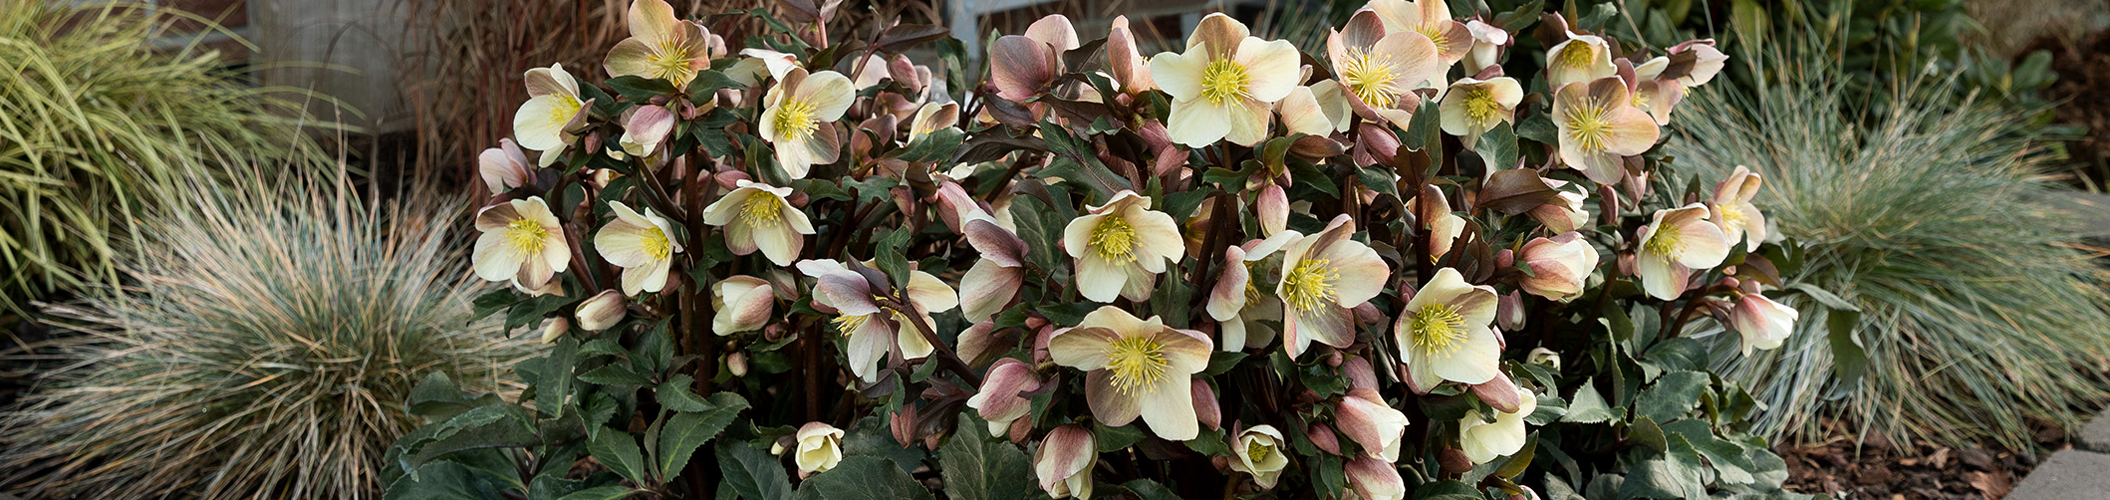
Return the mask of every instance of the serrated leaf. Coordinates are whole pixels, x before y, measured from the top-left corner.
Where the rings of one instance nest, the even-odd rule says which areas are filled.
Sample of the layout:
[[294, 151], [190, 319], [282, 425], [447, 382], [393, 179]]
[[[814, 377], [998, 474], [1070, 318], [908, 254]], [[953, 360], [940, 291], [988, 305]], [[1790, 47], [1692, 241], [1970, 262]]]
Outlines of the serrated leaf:
[[1561, 418], [1562, 422], [1594, 424], [1610, 421], [1619, 416], [1608, 405], [1596, 388], [1594, 381], [1589, 381], [1577, 388], [1571, 398], [1572, 402], [1569, 406], [1566, 414]]
[[[679, 475], [696, 449], [716, 436], [737, 417], [738, 413], [746, 408], [745, 400], [741, 400], [734, 404], [721, 405], [702, 412], [682, 412], [672, 417], [660, 433], [658, 447], [659, 468], [662, 478], [670, 480]], [[728, 393], [720, 393], [735, 398], [739, 396]]]
[[1669, 438], [1670, 448], [1662, 457], [1643, 461], [1633, 465], [1625, 480], [1618, 490], [1618, 497], [1622, 499], [1634, 499], [1638, 498], [1670, 500], [1675, 499], [1708, 498], [1705, 471], [1700, 461], [1700, 457], [1682, 437], [1673, 436]]
[[1500, 123], [1479, 137], [1473, 148], [1486, 164], [1489, 171], [1501, 171], [1516, 170], [1518, 166], [1519, 148], [1516, 142], [1517, 138], [1508, 123]]
[[634, 435], [612, 428], [603, 428], [588, 439], [588, 452], [600, 463], [620, 475], [637, 482], [644, 482], [649, 479], [647, 466], [644, 461], [641, 450]]
[[560, 498], [560, 500], [614, 500], [629, 497], [642, 491], [628, 487], [618, 486], [601, 486], [573, 492]]
[[716, 445], [716, 454], [726, 487], [721, 489], [721, 494], [728, 490], [743, 498], [751, 500], [790, 500], [794, 494], [787, 474], [779, 459], [748, 443], [725, 439]]
[[690, 388], [694, 383], [693, 377], [686, 374], [679, 374], [660, 384], [656, 387], [654, 393], [656, 401], [669, 410], [684, 412], [700, 412], [712, 409], [710, 403], [694, 393]]
[[[980, 432], [969, 431], [956, 433], [939, 451], [941, 470], [948, 498], [959, 500], [1005, 500], [1023, 498], [1034, 490], [1033, 471], [1029, 459], [1022, 450], [1006, 442], [984, 440]], [[962, 429], [982, 427], [966, 425], [963, 420]]]
[[599, 367], [578, 376], [579, 380], [602, 385], [631, 386], [640, 386], [651, 385], [650, 379], [628, 368], [625, 363], [616, 363]]
[[536, 406], [539, 411], [549, 414], [553, 417], [562, 417], [565, 404], [572, 391], [573, 369], [577, 359], [578, 341], [570, 336], [562, 337], [544, 358], [538, 373], [539, 377], [536, 386]]
[[1649, 418], [1659, 422], [1667, 422], [1681, 418], [1698, 406], [1702, 395], [1712, 378], [1707, 374], [1701, 372], [1683, 371], [1664, 373], [1653, 385], [1641, 393], [1635, 404], [1636, 416]]
[[835, 468], [814, 475], [801, 484], [795, 498], [802, 500], [931, 500], [934, 496], [911, 476], [892, 462], [881, 457], [853, 455], [844, 457]]

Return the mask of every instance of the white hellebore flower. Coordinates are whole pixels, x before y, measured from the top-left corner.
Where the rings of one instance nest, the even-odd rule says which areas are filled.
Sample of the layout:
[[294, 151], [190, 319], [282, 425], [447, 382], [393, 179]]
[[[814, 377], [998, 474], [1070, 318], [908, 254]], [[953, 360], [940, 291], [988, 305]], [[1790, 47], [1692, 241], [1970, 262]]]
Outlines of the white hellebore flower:
[[1144, 321], [1114, 306], [1104, 306], [1088, 314], [1077, 327], [1056, 330], [1048, 342], [1048, 352], [1056, 364], [1086, 371], [1086, 395], [1093, 415], [1109, 427], [1129, 424], [1140, 415], [1154, 434], [1166, 440], [1181, 441], [1195, 438], [1200, 430], [1191, 385], [1192, 376], [1206, 368], [1213, 347], [1210, 339], [1200, 332], [1169, 328], [1156, 316]]
[[772, 262], [780, 266], [789, 265], [797, 258], [803, 248], [805, 236], [816, 232], [805, 214], [788, 203], [785, 198], [792, 194], [791, 187], [776, 187], [746, 180], [739, 180], [736, 189], [704, 208], [704, 223], [725, 228], [726, 245], [736, 255], [749, 255], [759, 250]]
[[514, 118], [514, 129], [520, 147], [543, 152], [537, 165], [548, 166], [554, 162], [575, 137], [568, 131], [584, 125], [585, 115], [576, 80], [557, 63], [548, 68], [533, 68], [525, 73], [526, 88], [531, 98], [518, 109]]
[[1515, 412], [1505, 412], [1497, 409], [1497, 416], [1494, 422], [1486, 422], [1476, 413], [1470, 413], [1460, 421], [1459, 433], [1463, 452], [1475, 464], [1483, 464], [1502, 456], [1515, 453], [1522, 448], [1528, 436], [1524, 419], [1536, 410], [1536, 397], [1529, 391], [1518, 389], [1519, 406]]
[[575, 313], [578, 326], [586, 331], [600, 331], [614, 326], [628, 316], [624, 296], [616, 290], [609, 289], [589, 298], [577, 306]]
[[929, 314], [950, 310], [958, 306], [957, 292], [930, 273], [912, 270], [905, 297], [914, 311], [902, 311], [882, 306], [874, 299], [878, 296], [867, 277], [834, 260], [808, 260], [798, 263], [798, 270], [818, 280], [813, 292], [816, 309], [839, 314], [832, 322], [839, 332], [848, 336], [845, 355], [853, 374], [866, 381], [876, 381], [879, 374], [875, 364], [883, 357], [898, 349], [904, 359], [921, 359], [936, 350], [911, 321], [913, 317], [924, 325], [936, 326]]
[[512, 139], [500, 139], [501, 147], [485, 149], [479, 156], [479, 173], [491, 195], [502, 194], [514, 188], [528, 185], [534, 183], [534, 175], [529, 162], [521, 148]]
[[1793, 325], [1799, 318], [1799, 311], [1753, 292], [1741, 294], [1730, 314], [1732, 327], [1741, 335], [1741, 353], [1747, 356], [1755, 349], [1777, 349], [1793, 332]]
[[624, 269], [621, 278], [621, 287], [625, 295], [634, 296], [641, 292], [659, 292], [664, 289], [670, 268], [672, 255], [683, 252], [681, 245], [672, 241], [669, 236], [672, 231], [669, 221], [648, 209], [642, 215], [620, 202], [608, 202], [616, 217], [595, 235], [595, 248], [605, 260]]
[[1333, 80], [1322, 80], [1311, 85], [1297, 87], [1287, 96], [1277, 104], [1277, 112], [1285, 128], [1285, 134], [1304, 134], [1325, 137], [1338, 132], [1345, 132], [1351, 124], [1354, 110], [1346, 95], [1345, 87]]
[[1410, 387], [1418, 393], [1424, 393], [1447, 380], [1470, 385], [1484, 383], [1499, 375], [1500, 342], [1490, 327], [1498, 308], [1498, 298], [1492, 287], [1468, 285], [1456, 269], [1443, 268], [1409, 301], [1395, 325], [1394, 332], [1401, 357], [1408, 365]]
[[1413, 32], [1389, 31], [1376, 13], [1363, 10], [1350, 19], [1344, 30], [1330, 33], [1327, 42], [1327, 53], [1333, 69], [1357, 113], [1370, 120], [1382, 120], [1402, 129], [1408, 128], [1413, 114], [1421, 107], [1421, 98], [1411, 91], [1433, 80], [1439, 86], [1448, 66], [1439, 53], [1439, 49], [1425, 36]]
[[1097, 302], [1112, 302], [1117, 295], [1136, 301], [1146, 300], [1154, 284], [1155, 276], [1166, 271], [1168, 262], [1177, 262], [1184, 254], [1185, 247], [1177, 226], [1168, 214], [1148, 209], [1151, 200], [1131, 191], [1124, 190], [1113, 195], [1112, 200], [1103, 205], [1087, 207], [1088, 213], [1069, 222], [1065, 229], [1063, 244], [1066, 252], [1076, 260], [1076, 284], [1084, 298]]
[[1390, 463], [1397, 460], [1406, 426], [1409, 422], [1405, 414], [1389, 406], [1374, 388], [1358, 387], [1351, 390], [1336, 407], [1336, 424], [1342, 433], [1361, 446], [1366, 457], [1380, 459]]
[[1540, 237], [1532, 239], [1523, 246], [1519, 259], [1533, 272], [1520, 280], [1519, 287], [1526, 292], [1552, 300], [1569, 301], [1580, 294], [1586, 281], [1597, 266], [1600, 258], [1593, 247], [1576, 232], [1571, 231], [1551, 237]]
[[1558, 132], [1559, 157], [1564, 164], [1583, 173], [1594, 182], [1601, 184], [1616, 184], [1625, 176], [1624, 157], [1638, 155], [1652, 148], [1660, 135], [1658, 125], [1648, 114], [1632, 106], [1631, 94], [1624, 81], [1615, 77], [1564, 86], [1556, 92], [1551, 115]]
[[1092, 498], [1093, 481], [1091, 472], [1096, 462], [1095, 439], [1090, 431], [1077, 423], [1059, 427], [1049, 432], [1035, 452], [1034, 459], [1034, 469], [1042, 489], [1055, 500], [1070, 497], [1087, 500]]
[[1473, 40], [1472, 47], [1462, 60], [1467, 75], [1477, 74], [1489, 67], [1497, 64], [1501, 47], [1506, 46], [1510, 43], [1510, 34], [1504, 30], [1485, 23], [1477, 19], [1466, 21], [1465, 25]]
[[1446, 0], [1370, 0], [1366, 8], [1380, 17], [1388, 33], [1400, 33], [1404, 32], [1418, 34], [1430, 41], [1438, 50], [1444, 69], [1466, 57], [1474, 41], [1473, 35], [1465, 24], [1457, 22], [1451, 15]]
[[1567, 32], [1568, 39], [1553, 46], [1547, 53], [1545, 74], [1549, 89], [1557, 91], [1568, 84], [1589, 82], [1615, 75], [1618, 71], [1611, 60], [1609, 43], [1601, 37]]
[[1353, 309], [1378, 295], [1390, 275], [1390, 269], [1371, 247], [1350, 238], [1357, 231], [1353, 219], [1343, 213], [1330, 222], [1326, 229], [1315, 235], [1299, 239], [1285, 250], [1274, 295], [1285, 303], [1284, 342], [1286, 351], [1293, 359], [1300, 356], [1314, 340], [1333, 347], [1345, 347], [1353, 342], [1355, 318]]
[[1013, 358], [1001, 358], [991, 365], [979, 390], [965, 403], [969, 407], [975, 409], [988, 425], [987, 429], [992, 437], [1004, 436], [1014, 421], [1027, 415], [1031, 409], [1031, 401], [1018, 394], [1037, 390], [1043, 383], [1028, 364]]
[[1203, 19], [1189, 39], [1184, 53], [1161, 53], [1149, 59], [1150, 74], [1156, 85], [1173, 98], [1171, 114], [1166, 124], [1172, 141], [1192, 147], [1203, 147], [1222, 139], [1246, 146], [1256, 144], [1266, 137], [1272, 104], [1286, 97], [1300, 77], [1298, 53], [1292, 44], [1285, 40], [1265, 41], [1252, 36], [1245, 25], [1221, 13], [1214, 13]]
[[810, 422], [801, 427], [796, 434], [797, 446], [794, 461], [798, 468], [800, 477], [804, 478], [814, 473], [826, 471], [835, 467], [842, 459], [841, 441], [844, 435], [844, 431], [822, 422]]
[[1721, 264], [1729, 252], [1729, 242], [1718, 225], [1708, 222], [1709, 212], [1705, 206], [1695, 203], [1681, 208], [1662, 210], [1655, 213], [1653, 221], [1637, 234], [1638, 241], [1642, 242], [1637, 256], [1637, 271], [1647, 294], [1660, 300], [1672, 300], [1683, 294], [1694, 270], [1704, 270]]
[[1234, 470], [1251, 474], [1258, 485], [1264, 489], [1273, 487], [1287, 464], [1286, 454], [1283, 448], [1287, 441], [1280, 432], [1270, 425], [1260, 425], [1246, 429], [1237, 435], [1231, 444], [1235, 459], [1228, 464]]
[[510, 281], [516, 286], [529, 290], [542, 290], [557, 273], [565, 271], [570, 261], [570, 250], [559, 221], [540, 197], [529, 197], [489, 206], [480, 210], [475, 220], [475, 226], [481, 233], [472, 252], [473, 267], [477, 276], [488, 281]]
[[762, 138], [774, 146], [776, 159], [785, 173], [792, 179], [805, 178], [812, 165], [831, 163], [837, 160], [841, 147], [841, 139], [837, 136], [835, 123], [854, 101], [856, 94], [849, 79], [833, 70], [809, 74], [802, 68], [791, 68], [765, 96], [766, 109], [760, 118], [759, 131]]
[[1260, 321], [1265, 320], [1280, 321], [1282, 317], [1282, 303], [1261, 293], [1260, 283], [1256, 279], [1273, 273], [1258, 273], [1269, 258], [1285, 246], [1301, 238], [1301, 233], [1285, 230], [1266, 239], [1249, 241], [1245, 245], [1227, 247], [1221, 273], [1207, 301], [1206, 309], [1212, 319], [1218, 321], [1222, 341], [1218, 346], [1222, 351], [1231, 352], [1264, 346], [1273, 340], [1276, 333]]
[[716, 312], [712, 322], [713, 332], [720, 336], [726, 336], [739, 332], [757, 330], [764, 326], [772, 313], [774, 304], [774, 289], [770, 283], [760, 278], [749, 276], [731, 276], [711, 286], [713, 307]]
[[[1496, 124], [1512, 122], [1516, 107], [1521, 101], [1523, 94], [1521, 86], [1515, 79], [1504, 76], [1483, 81], [1471, 78], [1463, 78], [1452, 84], [1439, 106], [1441, 117], [1441, 129], [1446, 133], [1460, 137], [1465, 148], [1473, 148], [1480, 136], [1493, 128]], [[1507, 169], [1515, 165], [1497, 165], [1492, 167]]]
[[1740, 241], [1745, 243], [1747, 251], [1755, 251], [1767, 238], [1766, 219], [1751, 201], [1758, 193], [1763, 181], [1762, 177], [1744, 166], [1738, 166], [1728, 177], [1718, 184], [1716, 193], [1711, 201], [1711, 218], [1722, 230], [1727, 240], [1732, 246]]

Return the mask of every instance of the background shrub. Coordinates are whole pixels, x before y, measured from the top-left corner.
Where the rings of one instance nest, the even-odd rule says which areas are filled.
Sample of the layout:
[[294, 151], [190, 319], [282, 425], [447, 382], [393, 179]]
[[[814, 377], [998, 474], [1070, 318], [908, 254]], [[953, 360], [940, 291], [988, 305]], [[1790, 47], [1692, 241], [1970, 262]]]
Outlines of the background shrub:
[[410, 196], [369, 209], [336, 185], [251, 181], [238, 190], [203, 186], [166, 197], [183, 202], [156, 207], [139, 230], [150, 243], [121, 266], [128, 285], [120, 294], [51, 310], [61, 323], [87, 337], [63, 353], [71, 365], [48, 375], [47, 385], [25, 399], [25, 407], [1, 418], [0, 486], [34, 498], [155, 498], [170, 495], [201, 498], [378, 498], [382, 451], [413, 425], [404, 404], [413, 385], [429, 373], [444, 374], [466, 385], [497, 389], [498, 369], [523, 346], [500, 339], [492, 322], [468, 323], [469, 295], [486, 287], [470, 280], [451, 222], [461, 206], [430, 196]]

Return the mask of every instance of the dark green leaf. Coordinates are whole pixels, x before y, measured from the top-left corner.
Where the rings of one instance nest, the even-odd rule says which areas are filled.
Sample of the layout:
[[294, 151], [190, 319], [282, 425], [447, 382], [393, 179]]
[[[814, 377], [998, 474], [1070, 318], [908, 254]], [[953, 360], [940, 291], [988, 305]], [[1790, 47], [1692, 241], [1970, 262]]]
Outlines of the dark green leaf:
[[648, 79], [636, 76], [619, 76], [605, 81], [608, 85], [618, 93], [633, 103], [641, 103], [649, 101], [652, 97], [675, 94], [677, 90], [672, 84], [662, 79]]
[[1413, 499], [1417, 500], [1479, 500], [1483, 498], [1479, 491], [1471, 485], [1460, 481], [1440, 481], [1424, 484], [1414, 489]]
[[1109, 427], [1094, 419], [1092, 423], [1092, 432], [1097, 451], [1102, 452], [1110, 452], [1127, 448], [1144, 439], [1147, 435], [1133, 423], [1116, 427]]
[[748, 443], [725, 439], [716, 445], [716, 452], [721, 473], [726, 481], [727, 488], [742, 498], [753, 500], [790, 500], [794, 494], [787, 474], [779, 459]]
[[1534, 141], [1542, 144], [1553, 145], [1558, 144], [1558, 129], [1552, 122], [1549, 115], [1545, 113], [1534, 113], [1518, 123], [1514, 132], [1517, 137]]
[[578, 376], [579, 380], [602, 385], [631, 386], [640, 386], [651, 385], [650, 379], [628, 368], [626, 363], [615, 363], [600, 367]]
[[659, 467], [662, 479], [669, 480], [679, 475], [696, 449], [716, 436], [747, 406], [745, 400], [733, 393], [720, 393], [713, 396], [713, 401], [719, 403], [708, 411], [679, 413], [670, 419], [659, 436], [658, 449]]
[[616, 500], [632, 496], [641, 491], [632, 488], [620, 486], [601, 486], [574, 492], [563, 497], [559, 500]]
[[1670, 450], [1662, 457], [1643, 461], [1634, 465], [1617, 492], [1620, 499], [1644, 498], [1653, 499], [1679, 499], [1708, 498], [1706, 487], [1706, 473], [1699, 456], [1682, 437], [1674, 436], [1669, 438]]
[[588, 452], [598, 461], [620, 475], [637, 482], [644, 482], [648, 480], [648, 470], [635, 436], [630, 433], [610, 428], [603, 428], [588, 440]]
[[963, 431], [956, 433], [939, 451], [941, 470], [948, 498], [956, 500], [1006, 500], [1023, 498], [1035, 490], [1033, 471], [1029, 458], [1023, 451], [1007, 442], [984, 440], [979, 425], [969, 426], [963, 419], [961, 427]]
[[1666, 422], [1683, 417], [1699, 405], [1702, 394], [1706, 391], [1711, 378], [1707, 373], [1686, 371], [1665, 373], [1650, 387], [1641, 393], [1636, 403], [1636, 417], [1647, 417], [1659, 422]]
[[1509, 124], [1502, 122], [1479, 137], [1473, 148], [1476, 153], [1480, 155], [1490, 171], [1501, 171], [1518, 169], [1519, 148], [1516, 142], [1517, 136], [1513, 133]]
[[948, 128], [940, 129], [918, 138], [895, 154], [895, 158], [912, 163], [924, 163], [950, 161], [960, 147], [964, 134], [959, 128]]
[[1142, 500], [1182, 500], [1179, 496], [1163, 485], [1149, 479], [1137, 479], [1122, 484], [1123, 488], [1133, 493]]
[[1576, 389], [1566, 415], [1562, 417], [1561, 422], [1580, 423], [1600, 423], [1610, 421], [1617, 418], [1619, 414], [1609, 407], [1596, 388], [1593, 380], [1581, 385]]
[[710, 404], [691, 390], [695, 380], [688, 374], [679, 374], [671, 377], [657, 386], [654, 392], [656, 400], [664, 407], [670, 410], [682, 412], [700, 412], [713, 409]]
[[1227, 352], [1219, 350], [1211, 353], [1211, 357], [1202, 375], [1210, 376], [1219, 375], [1228, 371], [1249, 356], [1244, 352]]
[[1211, 195], [1216, 194], [1215, 189], [1201, 188], [1164, 195], [1159, 200], [1161, 204], [1160, 209], [1168, 214], [1175, 220], [1185, 220], [1194, 215], [1195, 210]]
[[1834, 376], [1840, 383], [1853, 384], [1865, 375], [1870, 360], [1864, 347], [1857, 335], [1857, 328], [1861, 314], [1857, 311], [1834, 309], [1826, 311], [1826, 322], [1829, 343], [1832, 351]]
[[934, 496], [909, 474], [885, 458], [870, 456], [851, 455], [845, 457], [835, 468], [813, 475], [800, 485], [795, 498], [807, 500], [931, 500]]

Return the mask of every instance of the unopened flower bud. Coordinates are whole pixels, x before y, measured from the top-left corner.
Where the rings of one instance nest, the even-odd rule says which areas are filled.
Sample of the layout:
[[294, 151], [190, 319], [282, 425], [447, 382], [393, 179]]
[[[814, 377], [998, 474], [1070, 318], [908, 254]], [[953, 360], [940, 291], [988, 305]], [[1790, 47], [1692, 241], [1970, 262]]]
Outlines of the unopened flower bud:
[[1202, 425], [1212, 430], [1221, 429], [1221, 418], [1220, 404], [1213, 388], [1203, 378], [1194, 378], [1191, 380], [1192, 392], [1191, 397], [1198, 421]]
[[626, 317], [627, 313], [623, 296], [619, 290], [611, 289], [595, 295], [579, 305], [576, 312], [579, 327], [589, 331], [602, 331], [617, 324]]
[[741, 377], [746, 375], [748, 371], [748, 365], [747, 358], [743, 352], [734, 352], [727, 355], [726, 362], [727, 369], [734, 377]]
[[562, 316], [550, 318], [545, 325], [542, 334], [542, 342], [547, 343], [554, 342], [570, 329], [570, 321]]
[[1520, 292], [1515, 291], [1501, 296], [1498, 302], [1497, 324], [1503, 331], [1514, 331], [1521, 328], [1525, 325], [1527, 318]]
[[1313, 423], [1307, 427], [1307, 438], [1320, 450], [1333, 455], [1341, 455], [1337, 436], [1331, 428], [1323, 424]]
[[1529, 363], [1547, 366], [1559, 371], [1561, 364], [1561, 358], [1558, 353], [1549, 349], [1542, 347], [1532, 349], [1528, 354], [1525, 360]]

